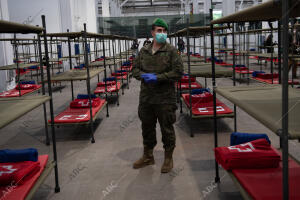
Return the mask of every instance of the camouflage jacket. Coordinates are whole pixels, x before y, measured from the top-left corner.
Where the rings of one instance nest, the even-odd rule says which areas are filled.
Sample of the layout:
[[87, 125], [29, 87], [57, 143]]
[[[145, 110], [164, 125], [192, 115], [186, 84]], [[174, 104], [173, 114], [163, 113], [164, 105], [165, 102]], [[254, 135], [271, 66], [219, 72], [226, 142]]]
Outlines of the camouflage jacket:
[[[178, 55], [176, 48], [169, 44], [170, 43], [165, 43], [162, 47], [153, 54], [152, 55], [152, 50], [153, 42], [152, 44], [147, 45], [140, 50], [138, 57], [134, 60], [133, 67], [133, 75], [137, 80], [141, 80], [140, 103], [144, 103], [145, 102], [153, 104], [176, 104], [175, 82], [180, 79], [183, 72], [183, 64], [180, 55]], [[157, 83], [153, 83], [147, 84], [141, 79], [141, 75], [145, 73], [155, 73], [157, 76]]]

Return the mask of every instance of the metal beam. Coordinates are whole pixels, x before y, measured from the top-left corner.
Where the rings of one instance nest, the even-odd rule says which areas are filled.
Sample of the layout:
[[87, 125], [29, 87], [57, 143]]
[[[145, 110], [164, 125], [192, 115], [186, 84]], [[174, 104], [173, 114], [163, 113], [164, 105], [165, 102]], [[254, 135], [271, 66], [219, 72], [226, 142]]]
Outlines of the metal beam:
[[120, 5], [120, 8], [124, 6], [129, 0], [127, 0], [123, 1]]

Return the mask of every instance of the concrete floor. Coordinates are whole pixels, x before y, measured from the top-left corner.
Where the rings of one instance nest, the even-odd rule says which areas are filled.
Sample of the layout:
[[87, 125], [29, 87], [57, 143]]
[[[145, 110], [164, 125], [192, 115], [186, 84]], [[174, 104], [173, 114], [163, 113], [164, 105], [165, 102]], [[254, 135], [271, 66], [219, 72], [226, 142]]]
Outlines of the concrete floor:
[[[154, 153], [156, 164], [139, 170], [132, 169], [132, 163], [142, 155], [142, 140], [140, 124], [137, 114], [139, 87], [139, 82], [132, 79], [129, 90], [125, 88], [125, 95], [120, 97], [120, 106], [110, 103], [110, 115], [107, 119], [105, 110], [100, 114], [95, 132], [96, 143], [91, 144], [90, 139], [89, 128], [73, 126], [56, 128], [59, 175], [61, 193], [54, 193], [54, 173], [52, 172], [46, 181], [38, 190], [33, 199], [38, 200], [44, 199], [51, 200], [105, 200], [198, 200], [206, 199], [237, 200], [242, 198], [237, 188], [224, 170], [220, 168], [221, 183], [217, 185], [213, 183], [215, 175], [213, 148], [214, 144], [213, 131], [213, 121], [209, 119], [192, 121], [191, 126], [195, 135], [194, 139], [189, 136], [189, 121], [186, 110], [182, 115], [177, 110], [177, 121], [175, 125], [177, 140], [177, 146], [174, 153], [174, 170], [168, 174], [161, 174], [160, 170], [163, 160], [163, 151], [159, 126], [157, 130], [158, 143]], [[22, 148], [33, 147], [38, 149], [40, 154], [52, 154], [52, 146], [45, 146], [42, 106], [41, 106], [0, 130], [1, 137], [0, 148]], [[277, 136], [243, 111], [238, 108], [238, 130], [242, 132], [267, 133], [276, 148], [280, 142]], [[66, 87], [60, 92], [54, 92], [55, 115], [67, 107], [71, 99], [70, 83], [66, 83]], [[229, 145], [231, 133], [233, 129], [233, 119], [222, 119], [218, 121], [219, 135], [219, 146]], [[300, 144], [295, 141], [290, 141], [290, 153], [300, 160]], [[86, 93], [86, 81], [74, 82], [75, 94]], [[217, 80], [217, 85], [232, 85], [232, 80], [223, 78]], [[96, 87], [97, 78], [93, 78], [92, 83], [92, 89]], [[197, 79], [204, 85], [204, 78]], [[231, 107], [231, 103], [219, 97]], [[250, 84], [259, 84], [252, 80]], [[259, 69], [255, 64], [250, 66]], [[209, 78], [208, 82], [209, 86], [211, 82]]]

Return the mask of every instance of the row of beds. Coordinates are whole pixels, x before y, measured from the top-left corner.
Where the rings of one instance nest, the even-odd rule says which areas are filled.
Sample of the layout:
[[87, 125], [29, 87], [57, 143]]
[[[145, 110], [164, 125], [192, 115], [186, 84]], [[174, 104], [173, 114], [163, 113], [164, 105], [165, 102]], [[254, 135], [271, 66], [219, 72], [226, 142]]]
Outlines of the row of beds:
[[[17, 58], [15, 63], [11, 65], [1, 66], [0, 70], [16, 70], [18, 78], [20, 80], [21, 71], [41, 70], [41, 81], [36, 84], [36, 81], [18, 81], [17, 86], [13, 89], [0, 93], [0, 129], [5, 127], [27, 113], [42, 105], [44, 106], [44, 113], [46, 140], [46, 144], [50, 145], [47, 126], [51, 126], [52, 141], [54, 158], [51, 160], [48, 155], [39, 155], [36, 162], [40, 167], [33, 173], [27, 174], [23, 177], [25, 181], [20, 184], [11, 183], [10, 185], [6, 185], [0, 184], [0, 199], [7, 200], [31, 199], [39, 187], [53, 170], [55, 171], [55, 193], [60, 191], [58, 180], [57, 158], [55, 132], [54, 125], [68, 125], [72, 124], [83, 125], [89, 124], [90, 118], [90, 111], [88, 95], [79, 95], [71, 102], [69, 107], [54, 117], [52, 95], [46, 96], [44, 84], [48, 82], [48, 90], [52, 92], [51, 83], [67, 81], [74, 81], [87, 80], [97, 76], [99, 82], [99, 74], [107, 71], [103, 66], [105, 61], [108, 66], [117, 64], [118, 65], [123, 64], [122, 60], [127, 59], [131, 52], [129, 49], [128, 51], [120, 53], [120, 59], [99, 58], [89, 63], [89, 77], [85, 67], [81, 68], [77, 68], [50, 76], [51, 80], [47, 80], [43, 75], [44, 68], [50, 75], [50, 66], [40, 69], [40, 63], [28, 63], [20, 62]], [[132, 58], [124, 64], [119, 71], [112, 73], [110, 79], [98, 83], [93, 95], [91, 95], [92, 99], [92, 117], [94, 121], [106, 105], [107, 107], [107, 99], [99, 98], [95, 96], [107, 93], [119, 93], [121, 87], [124, 80], [128, 81], [132, 68], [131, 62]], [[31, 33], [42, 34], [44, 29], [38, 27], [0, 20], [0, 33], [23, 33], [21, 34]], [[62, 62], [70, 58], [68, 57], [59, 59], [55, 58], [47, 60], [49, 63], [58, 62]], [[47, 121], [46, 106], [49, 101], [51, 119]], [[7, 163], [1, 163], [0, 170], [5, 172]], [[48, 42], [45, 42], [46, 34], [44, 36], [44, 45], [46, 46]], [[36, 92], [40, 93], [42, 88], [42, 95], [36, 95]], [[76, 54], [73, 58], [79, 58]]]
[[[257, 73], [262, 75], [253, 77], [253, 79], [263, 83], [270, 83], [257, 86], [222, 86], [214, 87], [214, 92], [228, 100], [236, 106], [240, 108], [279, 136], [281, 142], [280, 146], [284, 149], [276, 149], [271, 146], [272, 150], [279, 155], [279, 163], [277, 167], [262, 168], [254, 167], [241, 169], [241, 168], [226, 170], [240, 191], [244, 199], [259, 199], [264, 200], [268, 199], [273, 200], [280, 199], [300, 199], [299, 183], [300, 179], [300, 162], [290, 155], [286, 161], [285, 159], [287, 155], [282, 152], [288, 153], [287, 145], [284, 140], [282, 122], [286, 115], [282, 114], [283, 97], [282, 94], [283, 90], [281, 85], [278, 84], [278, 75], [263, 75], [266, 73]], [[190, 60], [189, 70], [186, 66], [184, 72], [191, 72], [181, 79], [182, 83], [177, 85], [177, 89], [184, 88], [189, 90], [189, 85], [194, 89], [202, 89], [201, 84], [197, 83], [195, 77], [199, 76], [216, 78], [221, 77], [233, 77], [232, 64], [223, 63], [221, 60], [215, 59], [215, 74], [212, 73], [213, 69], [212, 64], [203, 63], [204, 60], [200, 61], [200, 56], [193, 54], [187, 59], [186, 54], [183, 58], [184, 61]], [[281, 19], [281, 5], [271, 0], [259, 5], [247, 9], [217, 20], [212, 20], [212, 24], [230, 23], [241, 22], [238, 20], [254, 21], [269, 20], [269, 15], [262, 19], [261, 16], [252, 13], [277, 13], [276, 18]], [[292, 87], [288, 87], [288, 134], [287, 138], [290, 140], [300, 140], [300, 127], [299, 118], [300, 108], [299, 104], [300, 98], [300, 94], [298, 89]], [[208, 110], [206, 103], [195, 103], [192, 107], [192, 114], [196, 117], [208, 117], [216, 119], [222, 116], [219, 108], [220, 102], [218, 99], [215, 106], [212, 102], [209, 106], [212, 111], [216, 110], [216, 116], [212, 113], [206, 116], [195, 111], [195, 107], [199, 110]], [[204, 89], [193, 94], [193, 90], [188, 94], [179, 93], [185, 105], [190, 109], [190, 102], [194, 103], [193, 98], [187, 100], [187, 95], [200, 95], [210, 90]], [[269, 61], [276, 56], [268, 54], [259, 54], [247, 52], [249, 56], [253, 56], [253, 59], [264, 59]], [[219, 169], [219, 165], [224, 166], [220, 159], [217, 159], [215, 181], [220, 183]], [[294, 1], [290, 1], [295, 4], [292, 9], [293, 17], [297, 17], [297, 12], [299, 15], [300, 5]], [[243, 65], [242, 71], [235, 67], [235, 73], [249, 74], [254, 73]], [[217, 149], [217, 126], [215, 122], [215, 154]], [[245, 146], [245, 143], [241, 145], [228, 147], [228, 149], [238, 149]], [[232, 111], [221, 103], [222, 107], [233, 115]], [[288, 79], [285, 84], [297, 84], [297, 82], [292, 82]], [[232, 55], [236, 56], [246, 53], [236, 54], [234, 50]], [[231, 69], [225, 66], [230, 65]], [[209, 95], [210, 100], [212, 101], [211, 95]], [[283, 181], [288, 179], [288, 183]], [[251, 143], [250, 139], [247, 144]], [[205, 75], [207, 73], [212, 76]], [[202, 95], [206, 98], [208, 96]], [[289, 194], [287, 198], [287, 191]], [[296, 55], [295, 59], [298, 59]]]

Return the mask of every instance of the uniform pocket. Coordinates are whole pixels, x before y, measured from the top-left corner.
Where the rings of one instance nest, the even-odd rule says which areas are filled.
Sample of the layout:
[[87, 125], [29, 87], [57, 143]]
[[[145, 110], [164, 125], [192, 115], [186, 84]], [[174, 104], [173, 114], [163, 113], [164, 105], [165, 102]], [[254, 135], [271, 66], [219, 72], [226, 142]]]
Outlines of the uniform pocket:
[[165, 121], [170, 124], [174, 124], [176, 121], [176, 111], [177, 107], [178, 106], [174, 105], [168, 104], [170, 105], [164, 105], [165, 107], [165, 109], [163, 109], [165, 113], [164, 116], [165, 114]]

